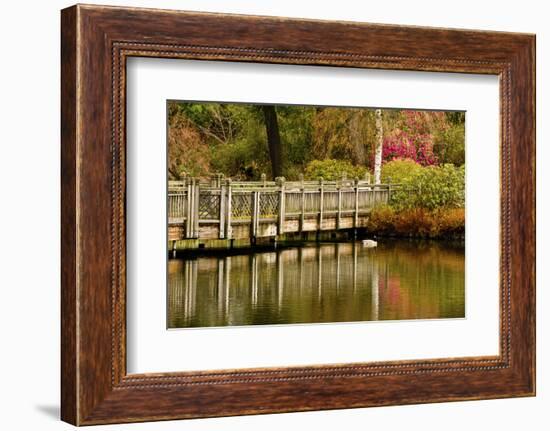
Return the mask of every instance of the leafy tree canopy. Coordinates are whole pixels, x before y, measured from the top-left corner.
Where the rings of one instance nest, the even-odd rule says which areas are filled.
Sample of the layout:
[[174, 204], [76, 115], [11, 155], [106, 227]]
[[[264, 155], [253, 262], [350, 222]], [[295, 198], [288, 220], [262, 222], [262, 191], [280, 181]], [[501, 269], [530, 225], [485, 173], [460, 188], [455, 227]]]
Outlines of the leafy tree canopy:
[[[268, 145], [265, 121], [261, 105], [228, 103], [168, 102], [168, 168], [170, 178], [179, 178], [185, 175], [206, 177], [221, 171], [225, 176], [241, 179], [259, 179], [262, 173], [272, 178], [272, 162]], [[344, 173], [351, 178], [373, 170], [376, 134], [374, 109], [276, 105], [275, 109], [280, 138], [280, 155], [282, 162], [282, 173], [287, 179], [296, 180], [300, 174], [315, 175], [322, 170], [324, 179]], [[439, 166], [449, 163], [459, 166], [464, 164], [465, 112], [444, 112], [401, 110], [383, 110], [383, 125], [382, 180], [391, 175], [393, 181], [397, 181], [398, 173], [387, 173], [392, 169], [400, 171], [391, 164], [399, 160], [410, 160], [421, 166]], [[342, 168], [342, 173], [333, 171]], [[317, 166], [314, 173], [311, 166]]]

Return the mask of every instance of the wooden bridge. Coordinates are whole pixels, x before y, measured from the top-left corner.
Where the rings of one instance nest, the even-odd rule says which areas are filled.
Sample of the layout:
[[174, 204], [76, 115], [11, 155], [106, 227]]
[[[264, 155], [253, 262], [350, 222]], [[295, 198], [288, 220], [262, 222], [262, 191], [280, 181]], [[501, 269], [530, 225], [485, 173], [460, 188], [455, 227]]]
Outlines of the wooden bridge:
[[283, 177], [272, 181], [249, 181], [245, 182], [226, 180], [219, 175], [210, 180], [191, 178], [181, 181], [168, 181], [168, 250], [208, 248], [218, 248], [222, 249], [272, 243], [286, 238], [319, 239], [346, 230], [355, 231], [366, 226], [370, 212], [375, 206], [389, 202], [393, 184], [371, 184], [369, 180], [350, 180], [345, 178], [335, 181], [285, 181]]

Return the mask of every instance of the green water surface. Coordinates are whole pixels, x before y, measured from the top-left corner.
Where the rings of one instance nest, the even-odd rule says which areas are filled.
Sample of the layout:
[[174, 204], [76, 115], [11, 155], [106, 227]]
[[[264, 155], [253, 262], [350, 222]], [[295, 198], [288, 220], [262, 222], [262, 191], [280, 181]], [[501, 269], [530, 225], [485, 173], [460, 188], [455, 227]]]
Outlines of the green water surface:
[[316, 243], [270, 251], [254, 252], [238, 255], [186, 257], [168, 260], [168, 328], [257, 325], [266, 324], [294, 324], [388, 320], [451, 318], [465, 317], [465, 264], [463, 243], [380, 240], [377, 248], [365, 248], [360, 241], [340, 243]]

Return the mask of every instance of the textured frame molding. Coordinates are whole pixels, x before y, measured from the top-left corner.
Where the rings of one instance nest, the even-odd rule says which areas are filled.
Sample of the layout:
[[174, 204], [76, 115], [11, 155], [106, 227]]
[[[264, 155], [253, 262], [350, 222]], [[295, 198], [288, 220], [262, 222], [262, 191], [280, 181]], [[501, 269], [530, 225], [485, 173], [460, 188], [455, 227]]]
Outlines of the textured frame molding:
[[[534, 395], [535, 387], [535, 75], [535, 39], [533, 35], [320, 21], [79, 5], [62, 10], [62, 328], [62, 419], [76, 425], [371, 406]], [[126, 59], [132, 56], [350, 67], [493, 74], [500, 76], [501, 146], [500, 354], [496, 356], [237, 370], [126, 375], [125, 269], [125, 129]]]

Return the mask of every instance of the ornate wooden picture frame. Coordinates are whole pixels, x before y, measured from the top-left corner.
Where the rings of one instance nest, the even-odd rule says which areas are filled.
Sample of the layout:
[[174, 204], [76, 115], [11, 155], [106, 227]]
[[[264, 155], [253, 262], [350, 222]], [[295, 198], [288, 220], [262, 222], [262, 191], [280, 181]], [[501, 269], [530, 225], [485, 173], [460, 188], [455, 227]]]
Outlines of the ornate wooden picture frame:
[[[338, 22], [78, 5], [62, 11], [61, 43], [62, 197], [62, 237], [61, 416], [64, 421], [79, 425], [360, 407], [525, 396], [535, 395], [535, 36], [522, 34]], [[143, 374], [126, 373], [125, 151], [126, 60], [131, 56], [307, 65], [325, 65], [360, 68], [493, 74], [500, 77], [501, 216], [500, 221], [500, 355], [494, 356], [237, 370]]]

